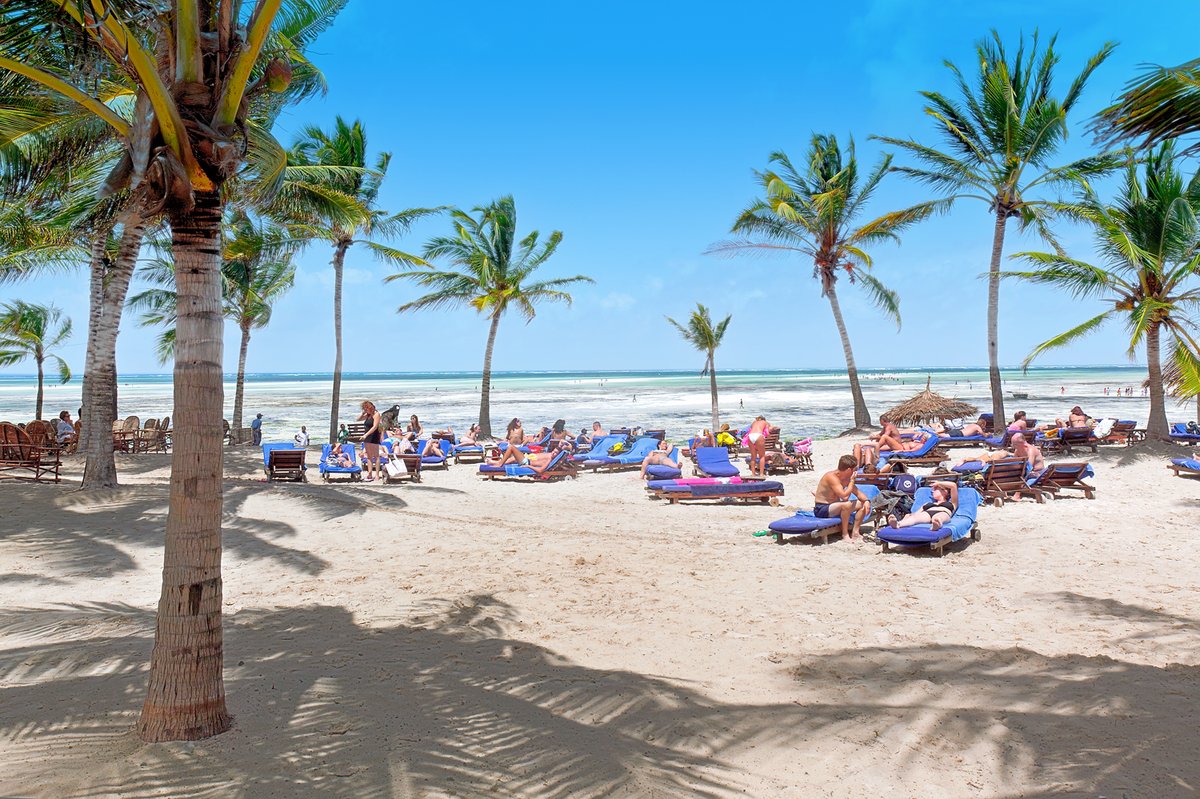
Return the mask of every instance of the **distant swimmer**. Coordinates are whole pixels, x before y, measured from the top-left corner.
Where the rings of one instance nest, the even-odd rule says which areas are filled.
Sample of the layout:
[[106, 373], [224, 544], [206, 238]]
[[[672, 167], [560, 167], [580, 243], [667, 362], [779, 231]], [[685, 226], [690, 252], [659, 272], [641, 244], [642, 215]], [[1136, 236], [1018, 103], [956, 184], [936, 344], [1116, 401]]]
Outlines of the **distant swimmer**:
[[739, 408], [743, 408], [744, 410], [744, 403], [742, 399], [739, 399]]
[[632, 400], [635, 404], [637, 400], [637, 395], [635, 394], [634, 393]]

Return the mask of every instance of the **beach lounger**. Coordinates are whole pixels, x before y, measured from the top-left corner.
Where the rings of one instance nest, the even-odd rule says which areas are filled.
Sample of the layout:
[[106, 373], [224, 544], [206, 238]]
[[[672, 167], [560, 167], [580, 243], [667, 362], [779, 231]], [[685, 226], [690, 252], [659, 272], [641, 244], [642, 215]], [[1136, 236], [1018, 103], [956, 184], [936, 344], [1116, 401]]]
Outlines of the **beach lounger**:
[[1184, 443], [1195, 443], [1200, 442], [1200, 433], [1192, 433], [1188, 431], [1187, 423], [1172, 423], [1170, 431], [1170, 437], [1172, 441]]
[[417, 442], [415, 448], [418, 453], [422, 453], [420, 457], [421, 469], [448, 469], [451, 456], [449, 444], [442, 444], [443, 452], [441, 455], [425, 455], [424, 452], [430, 441], [422, 439]]
[[[681, 478], [682, 474], [681, 467], [673, 467], [663, 464], [655, 464], [647, 467], [646, 474], [646, 480], [673, 480]], [[676, 463], [681, 463], [680, 447], [674, 447], [669, 454], [669, 458]]]
[[[916, 547], [930, 547], [940, 558], [948, 544], [970, 537], [973, 541], [979, 541], [981, 536], [977, 523], [978, 508], [981, 503], [981, 494], [971, 488], [960, 488], [958, 492], [958, 505], [953, 517], [936, 531], [929, 525], [916, 525], [904, 528], [894, 528], [883, 526], [876, 529], [875, 534], [883, 543], [883, 551], [887, 552], [894, 546], [909, 548]], [[914, 494], [913, 507], [917, 508], [932, 501], [932, 488], [922, 487]]]
[[928, 436], [922, 444], [920, 448], [911, 452], [889, 451], [880, 452], [877, 467], [881, 472], [887, 463], [893, 460], [913, 466], [935, 466], [946, 460], [948, 456], [945, 450], [939, 447], [940, 437], [927, 430]]
[[1095, 454], [1100, 441], [1089, 426], [1082, 428], [1059, 428], [1057, 435], [1051, 438], [1040, 433], [1035, 440], [1035, 444], [1044, 448], [1065, 450], [1068, 455], [1073, 454], [1073, 449], [1089, 448]]
[[[322, 448], [321, 459], [318, 469], [323, 481], [330, 482], [335, 478], [343, 478], [349, 481], [360, 481], [362, 469], [359, 464], [356, 449], [351, 446], [346, 446], [341, 450], [347, 453], [351, 460], [351, 465], [347, 467], [329, 465], [328, 460], [334, 445], [324, 444]], [[340, 447], [344, 445], [335, 445]]]
[[[799, 510], [792, 516], [772, 522], [768, 527], [768, 532], [774, 535], [774, 539], [777, 544], [785, 543], [785, 536], [799, 536], [807, 538], [821, 538], [823, 544], [827, 543], [829, 535], [840, 535], [841, 517], [825, 518], [818, 518], [810, 510]], [[859, 486], [863, 493], [869, 500], [873, 500], [880, 490], [873, 486]], [[851, 516], [850, 522], [852, 526], [858, 512], [857, 509]]]
[[636, 439], [627, 450], [614, 455], [604, 456], [596, 455], [583, 461], [582, 467], [594, 471], [622, 471], [640, 467], [641, 463], [649, 454], [655, 450], [660, 442], [656, 439], [647, 437]]
[[1137, 422], [1132, 420], [1120, 420], [1113, 423], [1108, 432], [1100, 438], [1099, 443], [1104, 444], [1121, 444], [1130, 445], [1144, 439], [1145, 433], [1137, 428]]
[[[383, 440], [380, 453], [380, 463], [383, 482], [388, 483], [408, 482], [417, 483], [421, 482], [421, 474], [423, 467], [423, 458], [417, 454], [417, 449], [397, 455], [390, 454], [395, 446], [399, 443], [398, 439], [389, 437]], [[387, 464], [393, 460], [403, 464], [403, 470], [394, 474], [387, 468]], [[360, 457], [366, 457], [364, 452]]]
[[724, 480], [719, 478], [714, 482], [697, 483], [690, 481], [653, 481], [651, 490], [656, 497], [666, 499], [671, 504], [677, 504], [681, 502], [714, 500], [720, 502], [756, 502], [769, 503], [774, 499], [784, 495], [784, 487], [780, 482], [757, 480], [753, 481], [731, 478]]
[[620, 435], [608, 435], [594, 440], [589, 448], [572, 456], [572, 459], [577, 463], [582, 463], [592, 457], [608, 457], [608, 450], [617, 444], [626, 442], [628, 436]]
[[486, 450], [483, 445], [475, 444], [457, 444], [453, 446], [452, 454], [456, 464], [463, 463], [475, 463], [482, 462], [486, 456]]
[[982, 494], [985, 501], [990, 501], [997, 507], [1001, 507], [1006, 500], [1018, 499], [1024, 496], [1031, 496], [1039, 503], [1044, 503], [1046, 494], [1041, 490], [1028, 486], [1026, 473], [1027, 463], [1024, 458], [1008, 458], [988, 463], [983, 472]]
[[732, 477], [740, 475], [740, 469], [730, 461], [728, 448], [723, 447], [698, 447], [693, 450], [694, 463], [693, 472], [698, 477]]
[[1034, 489], [1045, 491], [1056, 499], [1060, 490], [1077, 490], [1083, 493], [1086, 499], [1095, 499], [1095, 487], [1083, 482], [1084, 478], [1094, 477], [1094, 472], [1088, 463], [1079, 462], [1075, 463], [1050, 463], [1038, 474], [1027, 478], [1027, 484]]
[[946, 448], [975, 447], [985, 445], [986, 435], [958, 436], [939, 435], [939, 446]]
[[305, 462], [306, 450], [289, 443], [268, 443], [262, 445], [264, 467], [264, 471], [269, 481], [282, 480], [301, 482], [307, 481], [305, 472], [306, 468]]
[[1173, 471], [1175, 476], [1180, 477], [1200, 477], [1200, 459], [1190, 459], [1178, 458], [1172, 460], [1168, 467]]
[[479, 474], [489, 480], [531, 480], [537, 482], [549, 482], [567, 478], [573, 478], [577, 473], [577, 467], [566, 450], [559, 450], [554, 455], [545, 471], [541, 473], [536, 472], [532, 467], [519, 465], [511, 463], [500, 466], [485, 463], [479, 466]]

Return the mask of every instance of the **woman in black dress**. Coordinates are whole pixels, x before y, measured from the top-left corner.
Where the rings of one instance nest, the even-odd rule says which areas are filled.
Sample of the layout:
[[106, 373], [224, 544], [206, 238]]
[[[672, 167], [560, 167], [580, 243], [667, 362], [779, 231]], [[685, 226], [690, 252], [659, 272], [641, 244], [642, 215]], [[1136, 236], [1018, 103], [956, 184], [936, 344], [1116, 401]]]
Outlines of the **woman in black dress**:
[[382, 419], [374, 404], [369, 401], [363, 401], [361, 405], [362, 412], [357, 420], [366, 422], [366, 429], [361, 440], [364, 445], [364, 459], [366, 463], [366, 481], [371, 481], [380, 475], [380, 444], [382, 437]]

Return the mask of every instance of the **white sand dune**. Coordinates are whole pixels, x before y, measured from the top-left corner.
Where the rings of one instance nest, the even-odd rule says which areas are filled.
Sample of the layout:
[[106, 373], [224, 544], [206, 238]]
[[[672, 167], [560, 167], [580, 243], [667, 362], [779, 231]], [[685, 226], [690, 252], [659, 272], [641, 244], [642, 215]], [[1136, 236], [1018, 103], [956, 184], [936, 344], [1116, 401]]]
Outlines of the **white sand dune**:
[[[194, 744], [142, 745], [132, 732], [144, 686], [159, 587], [168, 457], [146, 456], [122, 462], [127, 488], [93, 495], [58, 486], [0, 483], [0, 796], [29, 797], [872, 797], [1186, 797], [1200, 794], [1200, 481], [1171, 478], [1162, 448], [1119, 449], [1093, 456], [1099, 498], [1017, 503], [981, 511], [982, 542], [956, 544], [943, 559], [842, 542], [779, 545], [750, 535], [786, 513], [785, 507], [668, 506], [647, 500], [635, 475], [585, 475], [569, 483], [528, 485], [480, 482], [472, 465], [429, 474], [421, 485], [266, 485], [249, 450], [229, 455], [225, 534], [226, 674], [234, 731]], [[831, 467], [845, 444], [819, 442], [816, 473], [784, 477], [787, 507], [809, 507], [819, 471]]]

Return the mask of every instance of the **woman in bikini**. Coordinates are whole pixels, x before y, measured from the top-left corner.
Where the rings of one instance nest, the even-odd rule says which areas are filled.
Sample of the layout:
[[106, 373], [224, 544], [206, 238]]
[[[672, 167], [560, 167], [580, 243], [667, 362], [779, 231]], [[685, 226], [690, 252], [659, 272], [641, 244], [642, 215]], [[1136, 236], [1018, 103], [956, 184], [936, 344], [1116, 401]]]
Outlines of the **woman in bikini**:
[[764, 416], [759, 415], [751, 425], [747, 434], [750, 454], [749, 461], [752, 474], [766, 477], [766, 454], [765, 450], [766, 440], [770, 427]]
[[673, 460], [670, 456], [673, 447], [668, 441], [664, 440], [658, 444], [657, 448], [646, 456], [642, 462], [641, 469], [641, 476], [644, 480], [646, 476], [647, 468], [652, 465], [665, 465], [674, 468], [679, 468], [680, 464]]
[[902, 528], [922, 524], [929, 524], [932, 530], [937, 531], [952, 518], [957, 508], [957, 498], [958, 487], [956, 483], [947, 481], [939, 481], [932, 484], [932, 501], [899, 519], [894, 515], [889, 515], [887, 521], [889, 527]]
[[547, 451], [553, 451], [557, 449], [565, 449], [569, 451], [574, 451], [574, 441], [570, 434], [566, 431], [565, 420], [559, 419], [554, 423], [547, 446]]

